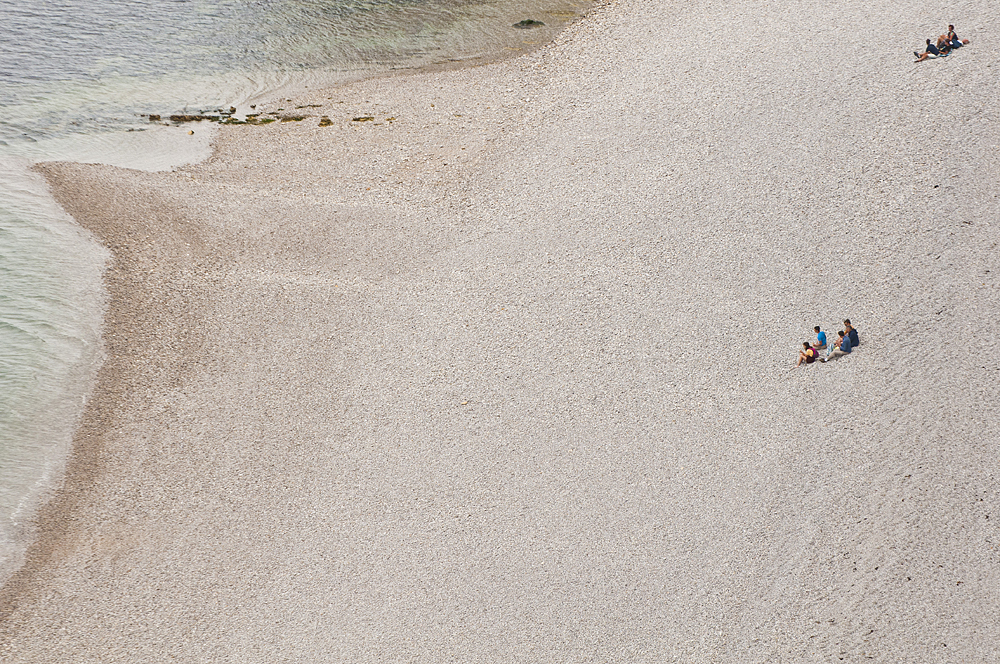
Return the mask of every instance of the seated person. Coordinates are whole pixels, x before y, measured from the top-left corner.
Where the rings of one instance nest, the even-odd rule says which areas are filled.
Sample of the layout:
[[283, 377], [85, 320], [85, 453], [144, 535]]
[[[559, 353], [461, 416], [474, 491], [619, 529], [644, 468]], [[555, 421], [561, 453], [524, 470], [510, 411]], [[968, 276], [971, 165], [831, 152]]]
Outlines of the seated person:
[[811, 345], [816, 351], [822, 350], [827, 348], [827, 337], [826, 333], [821, 330], [820, 326], [815, 326], [814, 330], [817, 336], [817, 341]]
[[804, 360], [808, 364], [814, 363], [818, 356], [818, 351], [809, 344], [809, 342], [803, 342], [804, 350], [799, 352], [799, 358], [796, 367], [800, 366]]
[[958, 38], [956, 32], [955, 34], [954, 26], [949, 24], [948, 28], [948, 32], [945, 36], [945, 38], [950, 44], [951, 48], [958, 48], [969, 43], [967, 39], [963, 40]]
[[850, 353], [852, 349], [850, 338], [846, 335], [844, 331], [840, 331], [838, 334], [839, 338], [837, 347], [833, 350], [827, 358], [820, 360], [824, 362], [843, 356]]
[[918, 57], [917, 62], [924, 61], [932, 55], [937, 56], [941, 56], [940, 50], [933, 44], [932, 44], [930, 39], [927, 39], [925, 52], [921, 54], [915, 51], [914, 52], [915, 57]]
[[850, 340], [852, 348], [857, 348], [860, 344], [858, 332], [851, 323], [850, 319], [846, 319], [843, 321], [845, 326], [845, 331]]

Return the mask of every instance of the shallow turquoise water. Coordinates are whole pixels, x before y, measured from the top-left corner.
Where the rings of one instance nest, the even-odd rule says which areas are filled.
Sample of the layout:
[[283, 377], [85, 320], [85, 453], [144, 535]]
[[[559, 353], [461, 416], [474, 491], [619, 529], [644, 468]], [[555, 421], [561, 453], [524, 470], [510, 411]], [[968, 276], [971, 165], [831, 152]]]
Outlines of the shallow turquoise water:
[[513, 30], [511, 24], [526, 17], [554, 24], [588, 8], [589, 0], [105, 0], [0, 0], [0, 213], [0, 584], [18, 566], [31, 533], [31, 519], [41, 498], [59, 484], [74, 429], [101, 361], [100, 329], [104, 299], [101, 275], [108, 253], [68, 218], [49, 196], [44, 181], [29, 169], [33, 162], [55, 160], [94, 162], [158, 171], [208, 157], [211, 132], [200, 130], [192, 140], [183, 128], [151, 127], [143, 113], [194, 112], [233, 105], [242, 108], [280, 88], [329, 84], [373, 72], [473, 59], [538, 36]]

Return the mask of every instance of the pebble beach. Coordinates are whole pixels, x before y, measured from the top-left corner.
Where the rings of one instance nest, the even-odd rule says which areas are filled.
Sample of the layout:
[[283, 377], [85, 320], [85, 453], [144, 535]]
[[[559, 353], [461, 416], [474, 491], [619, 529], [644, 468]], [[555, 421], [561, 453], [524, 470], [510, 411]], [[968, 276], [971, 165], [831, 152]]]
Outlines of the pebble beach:
[[[971, 1], [931, 7], [910, 0], [813, 4], [752, 1], [732, 5], [611, 0], [531, 53], [481, 66], [375, 78], [269, 101], [258, 109], [279, 122], [219, 127], [211, 159], [162, 174], [67, 162], [38, 165], [62, 208], [109, 249], [103, 364], [75, 440], [63, 487], [42, 510], [25, 566], [0, 589], [0, 660], [7, 662], [602, 662], [987, 662], [1000, 656], [1000, 409], [1000, 369], [990, 336], [1000, 310], [999, 97], [995, 11]], [[792, 368], [816, 324], [834, 334], [846, 317], [860, 330], [861, 348], [833, 362]], [[952, 24], [970, 44], [947, 57], [914, 64], [911, 51]]]

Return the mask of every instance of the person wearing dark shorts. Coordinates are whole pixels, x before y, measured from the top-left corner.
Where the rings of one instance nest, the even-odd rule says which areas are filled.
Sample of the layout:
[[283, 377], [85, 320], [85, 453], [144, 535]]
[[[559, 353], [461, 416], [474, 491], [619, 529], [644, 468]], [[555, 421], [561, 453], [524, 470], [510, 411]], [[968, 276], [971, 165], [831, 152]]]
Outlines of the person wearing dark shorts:
[[800, 366], [804, 362], [807, 364], [811, 364], [815, 362], [818, 357], [818, 351], [809, 344], [809, 342], [803, 342], [803, 350], [799, 352], [799, 358], [796, 367]]

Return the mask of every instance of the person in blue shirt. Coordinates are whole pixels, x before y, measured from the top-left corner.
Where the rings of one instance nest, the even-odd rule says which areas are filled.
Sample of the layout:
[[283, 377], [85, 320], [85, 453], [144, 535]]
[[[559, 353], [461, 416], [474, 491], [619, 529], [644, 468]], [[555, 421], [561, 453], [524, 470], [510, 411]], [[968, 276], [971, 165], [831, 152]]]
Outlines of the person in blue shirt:
[[837, 347], [832, 350], [828, 357], [820, 360], [824, 362], [849, 354], [852, 350], [852, 346], [850, 338], [846, 335], [844, 331], [839, 331]]
[[814, 330], [817, 336], [817, 341], [811, 345], [817, 351], [823, 350], [827, 348], [827, 337], [826, 333], [821, 330], [820, 326], [815, 326]]

